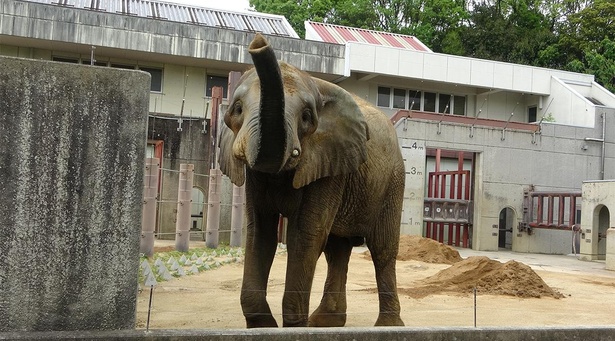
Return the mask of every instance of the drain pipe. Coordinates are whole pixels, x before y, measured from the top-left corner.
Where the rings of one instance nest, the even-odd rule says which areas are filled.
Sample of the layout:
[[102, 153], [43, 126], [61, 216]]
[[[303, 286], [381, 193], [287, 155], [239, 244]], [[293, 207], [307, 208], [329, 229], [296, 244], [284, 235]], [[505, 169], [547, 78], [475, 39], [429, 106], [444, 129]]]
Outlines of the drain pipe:
[[601, 115], [602, 119], [602, 138], [591, 138], [587, 137], [583, 140], [588, 141], [595, 142], [599, 142], [602, 144], [601, 147], [601, 169], [600, 173], [601, 175], [601, 179], [599, 180], [604, 180], [605, 176], [605, 148], [606, 142], [605, 144], [606, 124], [606, 114], [604, 111]]

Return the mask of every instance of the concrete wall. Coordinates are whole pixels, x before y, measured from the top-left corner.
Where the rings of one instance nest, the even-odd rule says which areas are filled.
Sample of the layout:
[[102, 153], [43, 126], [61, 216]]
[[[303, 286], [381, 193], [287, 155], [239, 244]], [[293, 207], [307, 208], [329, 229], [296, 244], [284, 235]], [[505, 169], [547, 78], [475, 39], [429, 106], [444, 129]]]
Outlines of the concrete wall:
[[[502, 141], [502, 129], [486, 127], [475, 127], [474, 137], [469, 137], [470, 127], [465, 125], [441, 123], [441, 134], [438, 134], [438, 121], [410, 120], [405, 124], [402, 119], [396, 126], [398, 136], [404, 145], [411, 145], [415, 140], [426, 147], [476, 152], [474, 180], [474, 219], [472, 247], [478, 250], [497, 250], [499, 214], [503, 208], [510, 207], [516, 215], [514, 227], [522, 220], [523, 190], [534, 184], [536, 191], [580, 191], [582, 182], [589, 179], [600, 179], [602, 149], [600, 143], [584, 141], [586, 137], [601, 138], [602, 130], [601, 124], [594, 129], [554, 124], [543, 124], [541, 133], [534, 135], [530, 132], [507, 130]], [[534, 229], [532, 235], [514, 230], [512, 244], [513, 251], [561, 254], [571, 253], [571, 232], [542, 229]], [[615, 145], [612, 141], [615, 137], [607, 130], [607, 155], [612, 155]], [[422, 221], [422, 212], [418, 211], [412, 219], [414, 221]], [[615, 170], [607, 168], [606, 177], [615, 177]], [[610, 118], [607, 122], [607, 127], [614, 115], [609, 112]], [[612, 157], [607, 159], [607, 165], [611, 165]]]
[[[615, 180], [607, 180], [603, 181], [588, 181], [583, 183], [582, 188], [582, 215], [581, 219], [582, 232], [581, 230], [580, 258], [584, 260], [594, 260], [599, 259], [604, 260], [608, 256], [606, 252], [607, 248], [607, 229], [611, 228], [615, 228]], [[613, 263], [611, 259], [608, 259], [609, 263]], [[610, 244], [610, 249], [614, 246]], [[611, 257], [615, 256], [611, 253]]]
[[141, 220], [144, 158], [149, 82], [149, 75], [141, 72], [98, 68], [11, 58], [0, 58], [0, 210], [0, 327], [0, 331], [122, 329], [133, 328], [135, 322], [139, 240]]
[[[105, 48], [132, 51], [136, 53], [148, 53], [195, 59], [195, 65], [199, 65], [199, 60], [216, 60], [220, 66], [225, 63], [252, 64], [247, 48], [255, 33], [182, 23], [116, 14], [104, 13], [81, 9], [12, 0], [5, 0], [0, 3], [0, 35], [19, 37], [81, 45], [87, 51], [92, 44], [98, 49]], [[289, 38], [271, 37], [270, 41], [280, 58], [306, 71], [332, 75], [342, 75], [345, 67], [344, 60], [344, 46]]]
[[610, 326], [600, 327], [590, 327], [572, 325], [564, 327], [517, 328], [418, 328], [402, 327], [310, 328], [265, 328], [226, 330], [188, 330], [184, 329], [168, 330], [151, 330], [80, 332], [14, 333], [0, 334], [0, 339], [23, 340], [43, 339], [48, 340], [115, 340], [182, 341], [243, 341], [256, 340], [279, 341], [298, 341], [307, 340], [314, 341], [345, 340], [370, 341], [382, 340], [395, 341], [438, 341], [445, 340], [468, 341], [522, 341], [547, 340], [570, 341], [586, 340], [599, 341], [610, 341], [615, 340], [615, 328]]

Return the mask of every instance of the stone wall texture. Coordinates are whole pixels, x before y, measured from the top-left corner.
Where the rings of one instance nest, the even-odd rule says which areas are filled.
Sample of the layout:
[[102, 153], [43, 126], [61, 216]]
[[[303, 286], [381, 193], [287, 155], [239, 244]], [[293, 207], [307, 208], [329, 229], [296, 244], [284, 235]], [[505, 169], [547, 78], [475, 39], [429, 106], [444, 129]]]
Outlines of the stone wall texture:
[[141, 223], [143, 174], [149, 92], [149, 75], [143, 72], [12, 58], [0, 58], [0, 322], [0, 331], [87, 330], [129, 329], [134, 327], [135, 321], [139, 242]]

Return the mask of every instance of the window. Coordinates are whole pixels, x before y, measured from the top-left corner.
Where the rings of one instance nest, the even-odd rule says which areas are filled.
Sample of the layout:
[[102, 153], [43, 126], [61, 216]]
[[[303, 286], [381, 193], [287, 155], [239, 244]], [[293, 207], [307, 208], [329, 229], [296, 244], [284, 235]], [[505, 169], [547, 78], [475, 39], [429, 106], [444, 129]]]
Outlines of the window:
[[140, 70], [147, 72], [151, 75], [151, 82], [150, 91], [155, 92], [162, 92], [162, 82], [163, 70], [161, 69], [156, 68], [140, 67]]
[[227, 98], [228, 90], [228, 77], [218, 76], [207, 76], [206, 83], [206, 91], [205, 96], [208, 97], [212, 97], [212, 88], [216, 86], [222, 87], [223, 89], [223, 98]]
[[445, 94], [439, 94], [438, 99], [438, 112], [447, 114], [451, 113], [451, 109], [450, 105], [451, 99], [451, 95]]
[[421, 110], [428, 112], [436, 112], [436, 103], [437, 93], [425, 92], [424, 95], [424, 100], [423, 109]]
[[528, 121], [529, 123], [536, 122], [537, 120], [537, 107], [535, 106], [533, 106], [528, 108]]
[[[95, 61], [94, 64], [96, 66], [107, 66], [107, 62], [101, 61]], [[82, 64], [87, 65], [91, 65], [91, 60], [82, 60]]]
[[409, 101], [408, 109], [411, 110], [421, 110], [421, 92], [418, 90], [409, 90], [409, 98], [408, 103]]
[[465, 111], [466, 101], [466, 97], [464, 96], [459, 96], [455, 95], [453, 99], [453, 108], [452, 113], [456, 115], [458, 115], [465, 116], [466, 112]]
[[134, 65], [118, 64], [111, 64], [111, 67], [115, 68], [126, 69], [130, 69], [134, 70], [135, 68], [135, 66]]
[[68, 63], [79, 63], [79, 60], [76, 58], [57, 57], [53, 57], [52, 60], [54, 61]]
[[457, 95], [428, 92], [423, 92], [418, 90], [394, 88], [378, 86], [377, 106], [395, 109], [402, 109], [460, 115], [465, 117], [466, 111], [466, 97]]
[[378, 87], [378, 90], [377, 105], [381, 107], [389, 107], [390, 105], [390, 95], [391, 89], [387, 87]]
[[406, 90], [404, 89], [393, 89], [393, 108], [402, 109], [406, 109]]

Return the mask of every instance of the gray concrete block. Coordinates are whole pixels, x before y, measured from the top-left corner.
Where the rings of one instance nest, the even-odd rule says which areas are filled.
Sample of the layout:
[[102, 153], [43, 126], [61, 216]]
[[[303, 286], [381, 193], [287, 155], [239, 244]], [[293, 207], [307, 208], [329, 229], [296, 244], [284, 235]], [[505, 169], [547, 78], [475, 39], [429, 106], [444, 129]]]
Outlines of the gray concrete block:
[[146, 330], [123, 331], [98, 331], [34, 333], [22, 333], [0, 334], [0, 340], [29, 340], [34, 339], [57, 340], [73, 339], [86, 340], [140, 340], [161, 341], [168, 340], [181, 341], [196, 340], [223, 341], [261, 340], [276, 341], [290, 341], [351, 340], [366, 341], [377, 340], [404, 341], [408, 340], [423, 341], [455, 340], [460, 341], [483, 341], [492, 340], [509, 341], [542, 340], [575, 341], [579, 340], [610, 341], [615, 340], [615, 330], [612, 326], [594, 327], [578, 326], [572, 325], [564, 327], [516, 328], [473, 328], [469, 327], [443, 328], [378, 327], [344, 328], [264, 328], [260, 329], [210, 330]]
[[0, 57], [0, 191], [0, 322], [0, 331], [115, 329], [133, 328], [135, 321], [139, 243], [142, 202], [145, 139], [150, 77], [143, 72]]

